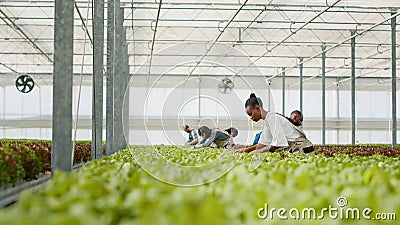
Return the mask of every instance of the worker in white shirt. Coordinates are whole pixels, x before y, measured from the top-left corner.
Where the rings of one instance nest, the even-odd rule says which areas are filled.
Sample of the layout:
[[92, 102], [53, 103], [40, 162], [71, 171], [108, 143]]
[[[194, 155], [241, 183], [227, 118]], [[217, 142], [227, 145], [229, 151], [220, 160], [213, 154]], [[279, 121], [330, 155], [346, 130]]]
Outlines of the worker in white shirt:
[[249, 148], [239, 149], [235, 151], [240, 152], [248, 152], [257, 153], [269, 151], [274, 151], [278, 149], [286, 149], [290, 152], [297, 153], [309, 153], [314, 151], [314, 148], [312, 144], [306, 137], [303, 131], [292, 123], [285, 117], [281, 115], [276, 113], [268, 112], [261, 107], [255, 94], [253, 92], [248, 100], [245, 102], [246, 112], [255, 123], [261, 119], [264, 120], [264, 124], [261, 136], [259, 141], [256, 147], [251, 149]]

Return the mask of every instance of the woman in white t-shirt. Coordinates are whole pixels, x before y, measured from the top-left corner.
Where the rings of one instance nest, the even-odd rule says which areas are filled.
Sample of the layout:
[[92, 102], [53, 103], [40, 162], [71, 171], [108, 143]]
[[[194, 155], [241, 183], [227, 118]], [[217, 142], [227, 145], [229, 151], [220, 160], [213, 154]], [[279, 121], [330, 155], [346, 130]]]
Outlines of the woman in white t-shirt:
[[258, 102], [256, 95], [253, 92], [248, 100], [245, 102], [246, 112], [254, 122], [258, 122], [260, 119], [264, 120], [263, 130], [257, 146], [253, 148], [238, 149], [237, 152], [251, 152], [256, 153], [270, 151], [275, 151], [276, 149], [289, 147], [290, 150], [309, 153], [314, 150], [311, 142], [307, 140], [303, 131], [299, 128], [294, 125], [285, 117], [279, 114], [275, 113], [268, 112], [262, 108]]

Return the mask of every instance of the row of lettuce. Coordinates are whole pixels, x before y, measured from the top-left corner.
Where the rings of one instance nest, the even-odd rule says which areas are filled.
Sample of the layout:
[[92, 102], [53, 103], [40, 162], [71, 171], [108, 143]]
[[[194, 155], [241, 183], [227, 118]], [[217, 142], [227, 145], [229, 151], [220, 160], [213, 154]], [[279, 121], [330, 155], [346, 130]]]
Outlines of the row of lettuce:
[[[6, 139], [0, 139], [0, 187], [8, 186], [12, 184], [14, 185], [20, 180], [29, 181], [39, 178], [38, 177], [41, 173], [45, 173], [51, 171], [51, 142], [42, 140], [28, 140]], [[351, 156], [365, 156], [382, 155], [391, 157], [396, 156], [400, 156], [400, 148], [392, 148], [388, 145], [360, 145], [352, 147], [353, 146], [339, 145], [328, 145], [326, 146], [316, 146], [316, 153], [324, 155], [326, 157], [334, 157], [338, 154], [345, 154]], [[74, 164], [90, 161], [91, 157], [91, 141], [81, 141], [76, 143], [74, 155]], [[213, 158], [209, 156], [210, 153], [205, 153], [201, 156], [196, 155], [197, 161], [206, 161]], [[189, 156], [185, 157], [186, 162], [190, 158], [195, 156], [192, 152], [188, 155], [188, 152], [182, 152], [178, 154], [184, 154]], [[288, 156], [284, 151], [280, 153], [281, 157]], [[219, 150], [208, 150], [219, 152]], [[167, 148], [169, 152], [172, 149]], [[180, 160], [178, 157], [176, 160]]]
[[[390, 157], [382, 155], [362, 156], [350, 155], [346, 153], [335, 153], [334, 157], [326, 157], [322, 154], [311, 155], [297, 154], [264, 153], [265, 158], [260, 166], [255, 170], [249, 171], [249, 164], [254, 158], [249, 154], [242, 154], [234, 167], [219, 178], [206, 184], [192, 187], [171, 185], [156, 179], [157, 175], [141, 168], [137, 161], [137, 156], [150, 163], [146, 169], [156, 168], [156, 172], [165, 172], [169, 180], [176, 180], [185, 175], [179, 167], [152, 162], [156, 151], [177, 164], [184, 166], [203, 165], [209, 163], [203, 158], [215, 159], [224, 153], [210, 149], [189, 150], [171, 146], [158, 146], [155, 152], [152, 146], [135, 146], [130, 150], [124, 150], [102, 159], [89, 162], [80, 170], [72, 173], [56, 173], [51, 182], [37, 193], [25, 192], [16, 204], [10, 207], [0, 210], [0, 224], [44, 224], [95, 224], [99, 225], [158, 224], [186, 225], [191, 224], [205, 225], [224, 224], [277, 224], [281, 225], [297, 223], [306, 225], [340, 224], [398, 224], [398, 219], [392, 216], [400, 216], [400, 161], [398, 156]], [[194, 179], [204, 179], [204, 173], [195, 171], [189, 175]], [[286, 209], [286, 219], [281, 219], [276, 211], [281, 208]], [[378, 220], [378, 214], [386, 213], [386, 220]], [[373, 210], [365, 216], [363, 212], [365, 208]]]
[[[39, 175], [51, 171], [51, 141], [31, 140], [2, 139], [0, 142], [0, 187], [8, 186], [12, 184], [15, 185], [20, 180], [29, 181], [37, 179]], [[91, 144], [87, 141], [80, 142], [77, 142], [75, 146], [74, 157], [74, 164], [78, 164], [82, 162], [86, 162], [90, 160], [91, 156]]]

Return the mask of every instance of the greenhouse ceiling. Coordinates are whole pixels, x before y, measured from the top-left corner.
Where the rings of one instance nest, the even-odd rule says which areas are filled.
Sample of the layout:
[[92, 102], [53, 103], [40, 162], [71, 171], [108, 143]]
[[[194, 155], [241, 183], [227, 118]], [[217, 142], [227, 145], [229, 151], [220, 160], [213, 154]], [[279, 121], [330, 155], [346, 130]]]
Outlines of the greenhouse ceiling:
[[[339, 83], [342, 88], [350, 87], [351, 63], [351, 38], [355, 38], [356, 52], [355, 56], [357, 85], [358, 90], [369, 89], [386, 90], [390, 89], [392, 55], [391, 42], [392, 44], [391, 20], [400, 14], [400, 1], [396, 0], [272, 0], [268, 1], [254, 0], [187, 1], [167, 0], [161, 1], [155, 0], [129, 1], [121, 0], [120, 4], [123, 9], [129, 56], [130, 74], [139, 78], [136, 86], [146, 86], [144, 77], [149, 75], [157, 77], [174, 67], [173, 71], [166, 74], [177, 79], [182, 77], [207, 75], [220, 76], [230, 76], [228, 70], [219, 67], [229, 68], [230, 73], [253, 79], [264, 79], [279, 84], [273, 80], [279, 80], [283, 73], [288, 77], [289, 88], [296, 89], [299, 85], [299, 65], [303, 62], [305, 87], [320, 88], [320, 79], [322, 71], [322, 56], [325, 51], [327, 88], [335, 88]], [[0, 70], [2, 86], [13, 85], [17, 76], [21, 74], [29, 74], [42, 85], [51, 85], [54, 26], [54, 1], [44, 0], [29, 1], [17, 0], [2, 0], [0, 4]], [[93, 0], [76, 2], [75, 11], [74, 52], [74, 73], [88, 75], [92, 74], [92, 10]], [[85, 76], [86, 83], [90, 84], [91, 76]], [[397, 35], [397, 46], [400, 45], [400, 35]]]

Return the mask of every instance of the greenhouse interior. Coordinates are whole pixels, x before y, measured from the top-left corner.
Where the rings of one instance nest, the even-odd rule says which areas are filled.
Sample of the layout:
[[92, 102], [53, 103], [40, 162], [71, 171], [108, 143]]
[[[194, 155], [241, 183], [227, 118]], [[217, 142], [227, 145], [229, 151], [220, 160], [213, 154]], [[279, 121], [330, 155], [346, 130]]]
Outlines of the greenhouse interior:
[[400, 140], [398, 112], [399, 85], [397, 72], [400, 40], [400, 0], [219, 0], [138, 0], [1, 0], [0, 5], [0, 109], [2, 116], [0, 132], [0, 224], [207, 224], [399, 224], [400, 208]]

